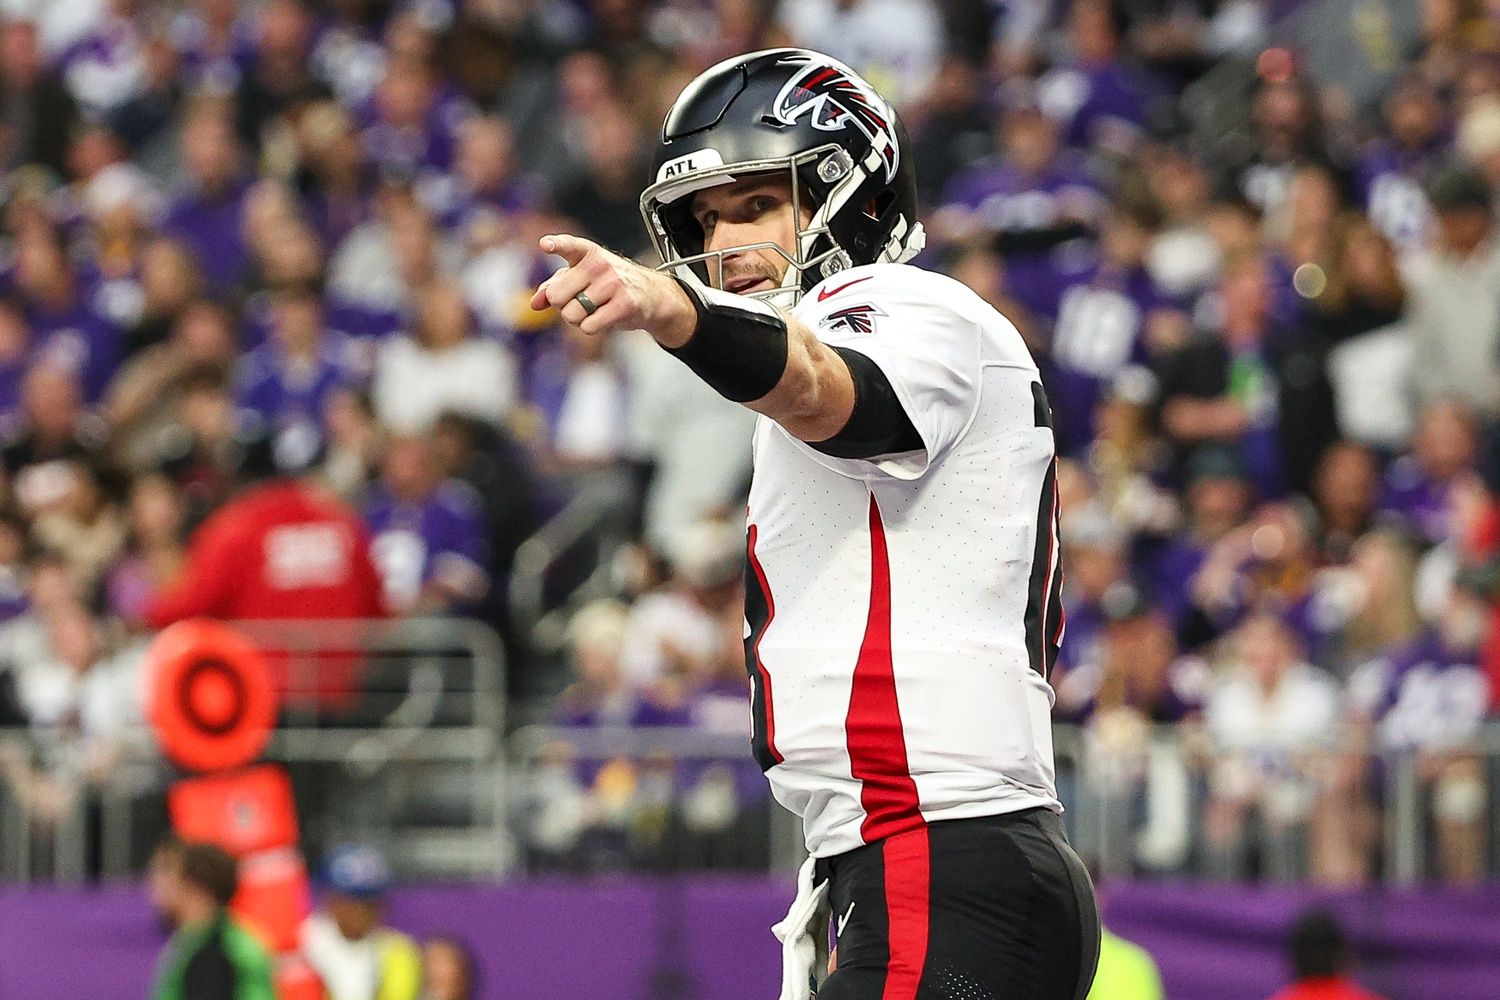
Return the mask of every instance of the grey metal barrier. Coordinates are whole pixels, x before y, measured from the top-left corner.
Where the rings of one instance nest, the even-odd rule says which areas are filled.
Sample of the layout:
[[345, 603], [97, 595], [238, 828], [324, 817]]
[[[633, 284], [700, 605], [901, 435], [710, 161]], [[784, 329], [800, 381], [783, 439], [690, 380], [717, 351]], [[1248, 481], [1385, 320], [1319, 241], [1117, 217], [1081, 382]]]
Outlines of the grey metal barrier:
[[[407, 875], [460, 877], [503, 873], [515, 857], [501, 807], [507, 775], [505, 756], [505, 658], [497, 635], [483, 623], [449, 618], [359, 622], [230, 622], [264, 652], [285, 693], [281, 715], [264, 757], [285, 766], [292, 775], [304, 845], [314, 856], [337, 842], [358, 841], [384, 848], [397, 871]], [[107, 741], [68, 725], [0, 730], [0, 881], [72, 881], [137, 873], [166, 827], [165, 790], [178, 773], [162, 756], [150, 730], [140, 721], [109, 734]]]
[[[1229, 880], [1309, 880], [1327, 884], [1351, 884], [1374, 879], [1470, 881], [1500, 877], [1500, 817], [1492, 804], [1500, 793], [1500, 724], [1492, 725], [1471, 742], [1439, 752], [1399, 752], [1366, 747], [1358, 733], [1331, 733], [1324, 744], [1293, 748], [1216, 746], [1200, 727], [1141, 725], [1119, 732], [1108, 726], [1058, 726], [1053, 733], [1058, 782], [1069, 839], [1103, 877], [1187, 876]], [[514, 775], [507, 809], [523, 869], [576, 871], [681, 867], [794, 869], [804, 855], [798, 821], [771, 802], [744, 736], [697, 732], [687, 728], [534, 726], [517, 731], [511, 745]]]

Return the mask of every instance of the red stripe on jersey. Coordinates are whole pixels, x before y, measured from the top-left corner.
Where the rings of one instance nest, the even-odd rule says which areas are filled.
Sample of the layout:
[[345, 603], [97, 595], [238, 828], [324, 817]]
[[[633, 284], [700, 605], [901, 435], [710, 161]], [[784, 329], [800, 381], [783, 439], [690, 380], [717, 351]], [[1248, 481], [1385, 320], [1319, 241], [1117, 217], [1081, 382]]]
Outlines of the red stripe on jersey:
[[[1067, 619], [1066, 607], [1061, 600], [1061, 595], [1064, 584], [1064, 571], [1060, 556], [1057, 561], [1055, 582], [1049, 581], [1049, 592], [1055, 592], [1058, 596], [1058, 625], [1052, 640], [1052, 644], [1055, 648], [1060, 646], [1064, 636]], [[1053, 499], [1053, 514], [1051, 530], [1052, 539], [1051, 546], [1054, 550], [1058, 548], [1058, 526], [1060, 522], [1060, 491], [1054, 488]]]
[[916, 997], [926, 959], [929, 929], [930, 848], [926, 826], [894, 836], [883, 844], [889, 951], [886, 977], [881, 1000], [912, 1000]]
[[853, 677], [850, 702], [846, 719], [846, 736], [853, 777], [861, 781], [861, 803], [866, 813], [860, 832], [868, 844], [923, 825], [916, 786], [910, 774], [894, 678], [891, 645], [891, 603], [889, 563], [883, 523], [873, 494], [868, 508], [871, 545], [871, 588], [867, 625]]
[[1052, 483], [1051, 513], [1048, 522], [1048, 551], [1045, 581], [1043, 591], [1041, 622], [1043, 631], [1041, 658], [1044, 668], [1043, 676], [1046, 677], [1052, 666], [1047, 655], [1049, 646], [1057, 643], [1057, 635], [1047, 637], [1044, 631], [1049, 620], [1048, 613], [1052, 595], [1054, 574], [1056, 570], [1057, 528], [1059, 513], [1059, 491], [1053, 478]]
[[748, 559], [766, 603], [766, 617], [755, 638], [753, 648], [753, 659], [762, 687], [764, 703], [764, 718], [767, 748], [770, 755], [778, 764], [785, 760], [776, 748], [773, 703], [771, 679], [760, 658], [759, 645], [774, 618], [775, 609], [773, 596], [765, 573], [754, 550], [758, 535], [757, 526], [752, 524], [748, 529]]

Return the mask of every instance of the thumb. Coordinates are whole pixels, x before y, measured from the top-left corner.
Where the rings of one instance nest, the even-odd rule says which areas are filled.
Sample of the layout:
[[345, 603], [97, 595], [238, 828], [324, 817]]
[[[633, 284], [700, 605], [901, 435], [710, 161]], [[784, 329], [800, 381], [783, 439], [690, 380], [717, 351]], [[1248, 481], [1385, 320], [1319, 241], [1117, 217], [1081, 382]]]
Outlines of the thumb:
[[576, 265], [592, 250], [597, 248], [597, 244], [584, 238], [563, 234], [544, 236], [540, 241], [541, 250], [559, 255], [570, 265]]

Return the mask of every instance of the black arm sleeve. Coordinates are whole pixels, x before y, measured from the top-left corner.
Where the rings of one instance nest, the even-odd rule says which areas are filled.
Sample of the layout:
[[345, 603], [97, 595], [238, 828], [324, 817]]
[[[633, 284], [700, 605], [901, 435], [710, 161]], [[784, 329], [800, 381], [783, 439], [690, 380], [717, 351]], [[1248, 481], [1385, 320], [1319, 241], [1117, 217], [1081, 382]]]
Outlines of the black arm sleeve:
[[710, 288], [677, 278], [679, 284], [687, 294], [696, 312], [695, 332], [685, 344], [676, 348], [663, 348], [694, 371], [706, 384], [731, 401], [745, 403], [763, 398], [777, 385], [785, 371], [788, 359], [788, 333], [785, 320], [775, 308], [766, 303]]
[[916, 450], [924, 447], [920, 436], [883, 371], [867, 356], [849, 348], [836, 346], [832, 349], [843, 359], [852, 377], [854, 388], [854, 405], [849, 420], [837, 434], [821, 442], [810, 442], [811, 447], [830, 456], [847, 459], [866, 459]]

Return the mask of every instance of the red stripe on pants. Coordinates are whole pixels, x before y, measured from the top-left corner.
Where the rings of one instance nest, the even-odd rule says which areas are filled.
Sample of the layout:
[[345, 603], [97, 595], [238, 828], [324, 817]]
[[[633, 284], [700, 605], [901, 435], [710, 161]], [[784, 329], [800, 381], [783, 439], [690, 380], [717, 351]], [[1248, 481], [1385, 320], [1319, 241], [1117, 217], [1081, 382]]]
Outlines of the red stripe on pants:
[[928, 829], [924, 826], [887, 839], [883, 846], [888, 927], [889, 959], [882, 1000], [915, 1000], [920, 982], [928, 945], [930, 861]]

